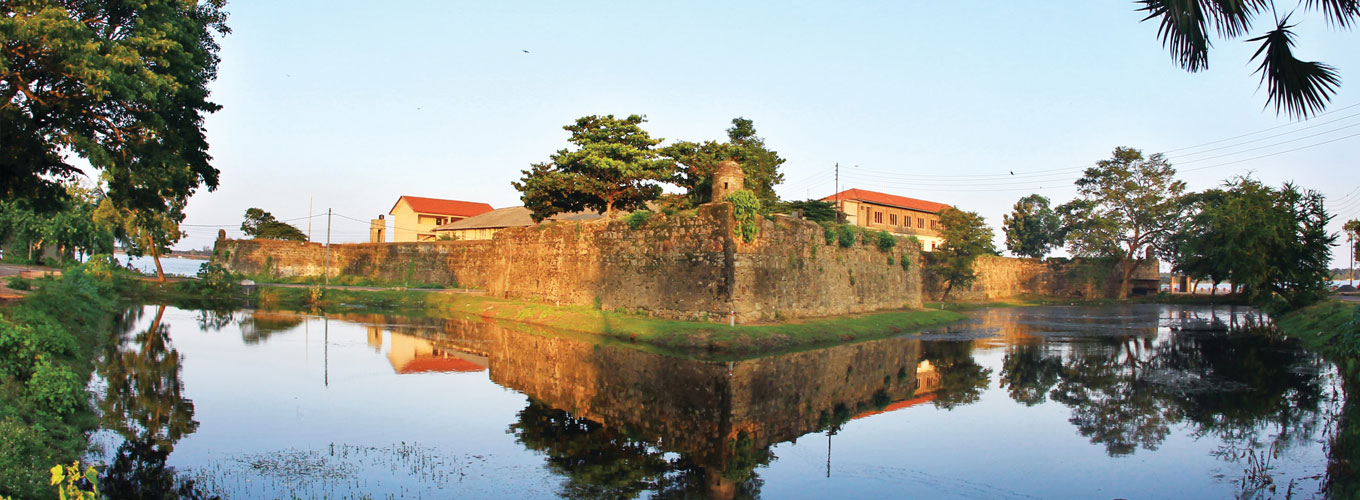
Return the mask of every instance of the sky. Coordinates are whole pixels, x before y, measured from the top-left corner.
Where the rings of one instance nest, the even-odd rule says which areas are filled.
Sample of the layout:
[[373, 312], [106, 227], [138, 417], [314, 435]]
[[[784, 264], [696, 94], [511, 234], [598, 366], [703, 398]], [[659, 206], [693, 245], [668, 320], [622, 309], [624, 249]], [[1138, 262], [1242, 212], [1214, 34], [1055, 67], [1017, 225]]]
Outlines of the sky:
[[[1297, 56], [1337, 67], [1344, 82], [1324, 114], [1299, 123], [1268, 108], [1251, 60], [1256, 44], [1215, 38], [1207, 70], [1192, 74], [1179, 68], [1157, 38], [1157, 26], [1127, 1], [989, 2], [464, 2], [238, 1], [228, 4], [230, 34], [221, 40], [219, 76], [212, 86], [212, 100], [224, 107], [204, 124], [221, 185], [191, 198], [181, 249], [209, 247], [219, 228], [236, 237], [246, 208], [261, 207], [324, 242], [329, 208], [332, 242], [367, 241], [367, 220], [386, 213], [402, 194], [485, 202], [497, 208], [522, 204], [510, 182], [569, 143], [564, 126], [585, 115], [645, 115], [644, 129], [668, 142], [722, 140], [733, 117], [750, 118], [768, 146], [787, 160], [777, 193], [786, 200], [833, 195], [838, 164], [841, 189], [860, 188], [940, 202], [982, 214], [1000, 236], [1002, 217], [1020, 197], [1039, 192], [1058, 204], [1072, 199], [1080, 172], [1122, 145], [1165, 154], [1192, 191], [1211, 188], [1234, 176], [1249, 174], [1273, 186], [1291, 181], [1324, 194], [1339, 223], [1360, 216], [1360, 83], [1360, 33], [1334, 29], [1318, 14], [1294, 15]], [[1274, 21], [1265, 17], [1252, 32], [1260, 33]], [[1338, 249], [1334, 266], [1346, 265]]]

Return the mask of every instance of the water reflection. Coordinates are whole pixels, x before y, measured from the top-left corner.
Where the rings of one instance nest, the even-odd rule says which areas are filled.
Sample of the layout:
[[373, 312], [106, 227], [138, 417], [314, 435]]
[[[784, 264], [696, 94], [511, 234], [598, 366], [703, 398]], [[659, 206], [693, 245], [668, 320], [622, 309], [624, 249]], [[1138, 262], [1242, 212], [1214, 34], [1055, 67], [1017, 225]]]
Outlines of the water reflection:
[[197, 487], [192, 480], [180, 477], [166, 462], [176, 443], [196, 430], [199, 424], [194, 418], [194, 403], [184, 396], [184, 387], [181, 378], [181, 356], [169, 339], [169, 325], [162, 322], [166, 306], [157, 306], [149, 326], [144, 331], [134, 327], [146, 308], [137, 307], [126, 310], [117, 323], [117, 332], [100, 361], [97, 372], [107, 386], [99, 403], [103, 428], [114, 431], [123, 439], [101, 480], [104, 493], [111, 498], [212, 498]]
[[[1015, 445], [985, 428], [1046, 417], [1059, 409], [1055, 441], [1036, 443], [1117, 471], [1160, 461], [1221, 461], [1203, 471], [1228, 471], [1212, 481], [1239, 483], [1231, 492], [1248, 496], [1268, 491], [1268, 485], [1238, 472], [1250, 467], [1245, 457], [1277, 452], [1281, 458], [1261, 470], [1268, 477], [1284, 469], [1300, 480], [1289, 458], [1333, 438], [1333, 455], [1346, 452], [1355, 432], [1331, 435], [1342, 397], [1335, 392], [1334, 370], [1293, 343], [1240, 331], [1260, 325], [1250, 310], [1177, 308], [1161, 306], [1011, 308], [980, 311], [967, 323], [919, 336], [894, 338], [726, 363], [664, 356], [624, 344], [472, 316], [452, 319], [334, 315], [329, 320], [280, 313], [199, 314], [201, 331], [217, 331], [215, 349], [224, 337], [242, 348], [241, 359], [270, 359], [258, 369], [299, 361], [284, 399], [292, 407], [260, 417], [270, 423], [293, 419], [293, 433], [324, 425], [323, 440], [290, 442], [286, 432], [260, 437], [267, 447], [237, 448], [227, 454], [241, 464], [231, 471], [304, 454], [307, 463], [353, 483], [308, 490], [307, 479], [279, 479], [284, 486], [263, 485], [252, 471], [203, 481], [221, 492], [236, 488], [251, 497], [322, 491], [321, 497], [368, 493], [367, 487], [402, 494], [406, 462], [390, 467], [400, 488], [393, 489], [385, 472], [368, 474], [382, 458], [415, 456], [409, 450], [425, 450], [414, 467], [460, 485], [499, 459], [470, 448], [387, 442], [366, 433], [386, 425], [417, 427], [433, 440], [475, 429], [503, 438], [535, 470], [506, 469], [480, 480], [502, 481], [506, 474], [549, 478], [550, 493], [568, 498], [754, 498], [790, 494], [788, 484], [814, 484], [805, 465], [813, 451], [817, 476], [840, 495], [879, 496], [854, 480], [867, 461], [900, 483], [966, 484], [921, 467], [912, 471], [912, 457], [967, 454], [998, 477], [1019, 467], [1015, 461], [991, 465], [987, 454]], [[103, 405], [126, 437], [128, 463], [143, 463], [153, 481], [177, 440], [195, 431], [193, 407], [178, 384], [180, 356], [166, 335], [158, 310], [147, 331], [123, 334], [108, 371], [110, 400]], [[882, 440], [906, 441], [884, 455], [841, 446], [876, 428]], [[333, 414], [362, 414], [374, 399], [391, 405], [351, 432]], [[475, 390], [481, 385], [510, 396], [500, 413], [480, 410]], [[384, 396], [415, 387], [425, 399], [453, 402], [428, 414], [413, 409], [424, 403]], [[1019, 495], [1031, 489], [1032, 477], [1006, 483], [998, 478], [996, 491]], [[918, 433], [974, 437], [912, 448]], [[1196, 482], [1198, 489], [1125, 496], [1196, 496], [1197, 492], [1225, 492]], [[1212, 443], [1197, 456], [1185, 456], [1186, 441]], [[339, 406], [337, 397], [344, 393], [370, 399]], [[1183, 445], [1179, 455], [1157, 455], [1169, 442]], [[1333, 466], [1329, 478], [1350, 477], [1343, 466]], [[317, 340], [325, 355], [306, 354]], [[455, 420], [448, 408], [471, 408]], [[147, 383], [130, 374], [148, 371]]]

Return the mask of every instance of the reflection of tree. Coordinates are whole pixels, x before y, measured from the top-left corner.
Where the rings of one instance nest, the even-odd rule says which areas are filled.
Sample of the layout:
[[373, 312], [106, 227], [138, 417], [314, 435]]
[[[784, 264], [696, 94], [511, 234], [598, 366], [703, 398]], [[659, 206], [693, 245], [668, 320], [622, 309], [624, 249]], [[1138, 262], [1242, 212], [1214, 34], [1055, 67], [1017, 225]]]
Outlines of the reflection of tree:
[[131, 309], [122, 317], [122, 332], [110, 344], [97, 369], [108, 385], [100, 405], [104, 427], [118, 432], [124, 439], [112, 464], [104, 471], [101, 483], [109, 498], [177, 498], [194, 499], [209, 498], [191, 481], [178, 477], [172, 468], [166, 466], [166, 459], [177, 441], [197, 430], [193, 402], [184, 397], [179, 353], [170, 343], [168, 326], [162, 322], [166, 306], [157, 306], [154, 318], [146, 330], [134, 333], [134, 326], [144, 310], [140, 307]]
[[936, 397], [933, 402], [936, 407], [948, 410], [958, 406], [974, 403], [980, 399], [981, 392], [989, 385], [991, 370], [978, 365], [971, 355], [972, 345], [967, 341], [935, 341], [922, 343], [921, 359], [930, 361], [940, 376], [939, 384], [935, 392]]
[[1042, 403], [1046, 400], [1046, 393], [1057, 383], [1063, 367], [1061, 356], [1046, 356], [1041, 344], [1025, 344], [1018, 346], [1004, 357], [1001, 378], [1001, 385], [1008, 389], [1011, 398], [1028, 406], [1032, 406]]
[[1059, 381], [1051, 396], [1055, 400], [1072, 408], [1072, 417], [1068, 420], [1074, 424], [1082, 435], [1091, 438], [1092, 443], [1103, 443], [1111, 456], [1132, 454], [1141, 445], [1144, 449], [1155, 450], [1169, 433], [1170, 424], [1178, 420], [1174, 410], [1160, 397], [1160, 387], [1138, 376], [1143, 373], [1136, 351], [1138, 339], [1129, 339], [1113, 345], [1108, 340], [1079, 347], [1065, 362]]
[[1225, 458], [1237, 447], [1261, 448], [1255, 437], [1267, 426], [1276, 427], [1272, 434], [1276, 447], [1309, 441], [1320, 425], [1323, 390], [1321, 359], [1283, 341], [1238, 331], [1222, 333], [1222, 321], [1214, 318], [1201, 322], [1214, 328], [1196, 328], [1213, 333], [1182, 332], [1156, 342], [1146, 335], [1096, 339], [1070, 346], [1062, 355], [1042, 344], [1018, 346], [1006, 355], [1001, 379], [1015, 401], [1030, 405], [1043, 401], [1045, 394], [1072, 409], [1071, 421], [1083, 436], [1104, 445], [1110, 456], [1132, 454], [1139, 448], [1156, 449], [1168, 434], [1171, 426], [1184, 422], [1192, 424], [1199, 435], [1212, 434], [1226, 442]]
[[173, 467], [167, 467], [166, 462], [169, 451], [149, 440], [139, 439], [128, 439], [120, 445], [113, 463], [105, 470], [100, 481], [102, 491], [108, 498], [121, 499], [200, 499], [219, 498], [200, 490], [193, 480], [184, 478], [176, 474]]
[[148, 439], [169, 451], [178, 440], [196, 430], [198, 424], [193, 418], [194, 409], [192, 401], [184, 398], [180, 372], [181, 355], [170, 345], [168, 325], [161, 324], [165, 306], [158, 306], [155, 317], [148, 329], [130, 336], [126, 332], [110, 345], [99, 371], [109, 386], [100, 404], [106, 428], [117, 431], [127, 439]]
[[767, 448], [759, 447], [744, 433], [729, 441], [723, 454], [725, 465], [697, 464], [694, 457], [670, 455], [655, 444], [632, 437], [616, 428], [608, 427], [587, 419], [574, 417], [567, 412], [532, 400], [509, 430], [525, 448], [545, 453], [550, 470], [568, 478], [561, 495], [568, 498], [634, 498], [647, 491], [657, 498], [688, 498], [714, 496], [744, 498], [756, 497], [762, 482], [754, 472], [755, 468], [768, 464], [773, 456]]
[[219, 331], [223, 328], [230, 325], [236, 321], [235, 313], [235, 309], [224, 309], [220, 310], [208, 309], [201, 309], [196, 321], [200, 330], [205, 331]]
[[242, 319], [239, 325], [243, 341], [247, 344], [256, 344], [266, 341], [274, 334], [288, 331], [303, 323], [306, 317], [289, 314], [276, 314], [256, 312], [249, 317]]

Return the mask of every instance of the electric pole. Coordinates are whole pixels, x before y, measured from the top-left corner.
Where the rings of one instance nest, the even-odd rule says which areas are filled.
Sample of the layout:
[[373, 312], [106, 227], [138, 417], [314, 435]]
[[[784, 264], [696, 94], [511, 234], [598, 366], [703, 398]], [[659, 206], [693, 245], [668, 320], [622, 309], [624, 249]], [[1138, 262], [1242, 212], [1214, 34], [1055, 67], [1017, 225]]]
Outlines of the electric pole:
[[835, 193], [836, 213], [837, 223], [843, 223], [842, 214], [843, 213], [839, 197], [840, 192], [839, 187], [839, 167], [838, 162], [835, 165]]
[[308, 221], [307, 238], [309, 243], [313, 241], [312, 235], [313, 197], [309, 195]]

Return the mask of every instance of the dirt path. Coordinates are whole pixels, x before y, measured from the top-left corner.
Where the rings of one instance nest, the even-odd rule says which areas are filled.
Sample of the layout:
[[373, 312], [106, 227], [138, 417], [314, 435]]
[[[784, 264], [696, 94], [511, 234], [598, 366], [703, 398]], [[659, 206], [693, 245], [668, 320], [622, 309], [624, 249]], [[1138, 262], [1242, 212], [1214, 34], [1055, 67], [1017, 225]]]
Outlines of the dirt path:
[[14, 276], [37, 277], [47, 273], [60, 273], [59, 269], [43, 266], [8, 264], [0, 263], [0, 301], [14, 300], [22, 297], [29, 292], [22, 290], [16, 290], [9, 288], [8, 283], [9, 278]]

